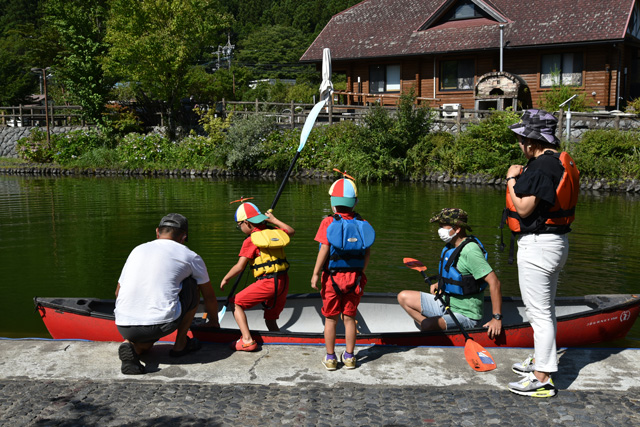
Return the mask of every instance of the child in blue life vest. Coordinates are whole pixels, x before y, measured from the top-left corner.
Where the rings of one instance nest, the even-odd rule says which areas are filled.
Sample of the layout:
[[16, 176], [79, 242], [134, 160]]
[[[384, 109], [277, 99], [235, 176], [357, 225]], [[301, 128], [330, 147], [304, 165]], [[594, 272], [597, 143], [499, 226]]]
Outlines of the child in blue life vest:
[[[249, 263], [256, 281], [231, 298], [230, 302], [234, 317], [242, 334], [241, 338], [234, 344], [234, 348], [239, 351], [252, 351], [257, 348], [257, 344], [251, 336], [245, 311], [261, 302], [264, 307], [264, 317], [267, 328], [271, 331], [279, 331], [277, 320], [285, 305], [289, 286], [288, 268], [289, 264], [286, 259], [284, 248], [289, 242], [289, 237], [295, 235], [295, 231], [292, 227], [277, 219], [270, 211], [263, 215], [254, 204], [246, 202], [240, 205], [235, 214], [235, 219], [238, 229], [248, 236], [244, 241], [239, 254], [239, 260], [228, 272], [222, 280], [220, 286], [221, 290], [234, 277], [241, 273]], [[268, 223], [273, 224], [276, 228], [268, 227]]]
[[430, 222], [439, 224], [438, 234], [441, 240], [446, 244], [441, 253], [438, 282], [431, 285], [429, 293], [410, 290], [402, 290], [397, 297], [399, 303], [415, 321], [422, 331], [433, 330], [445, 330], [457, 327], [454, 320], [446, 311], [441, 301], [433, 297], [438, 292], [442, 292], [456, 318], [465, 329], [481, 327], [483, 315], [485, 287], [489, 287], [492, 305], [492, 318], [482, 326], [486, 328], [489, 338], [494, 339], [502, 333], [502, 298], [500, 281], [487, 260], [487, 253], [478, 239], [465, 233], [472, 228], [467, 224], [468, 216], [464, 210], [455, 208], [446, 208], [431, 217]]
[[367, 281], [365, 273], [370, 255], [370, 247], [375, 239], [375, 233], [372, 226], [352, 210], [357, 202], [357, 187], [351, 179], [343, 178], [333, 183], [329, 191], [332, 209], [334, 214], [323, 219], [315, 237], [320, 247], [311, 281], [311, 287], [318, 290], [318, 280], [321, 284], [322, 312], [326, 319], [324, 331], [326, 355], [322, 362], [326, 369], [331, 371], [337, 369], [338, 361], [335, 352], [336, 329], [340, 314], [343, 318], [345, 330], [346, 351], [341, 354], [341, 361], [347, 369], [354, 369], [356, 365], [355, 349], [356, 339], [356, 320], [357, 308]]

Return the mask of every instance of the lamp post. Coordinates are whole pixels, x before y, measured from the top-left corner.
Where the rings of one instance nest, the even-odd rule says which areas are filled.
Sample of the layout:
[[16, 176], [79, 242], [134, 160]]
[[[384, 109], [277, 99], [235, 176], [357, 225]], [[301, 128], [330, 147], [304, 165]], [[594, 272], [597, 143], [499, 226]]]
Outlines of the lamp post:
[[48, 67], [44, 68], [31, 68], [31, 71], [35, 73], [42, 73], [43, 84], [44, 90], [45, 112], [45, 117], [46, 127], [47, 137], [46, 135], [47, 146], [50, 147], [50, 132], [48, 112], [48, 98], [47, 93], [46, 72], [51, 68]]
[[578, 96], [576, 94], [571, 97], [559, 105], [559, 107], [563, 107], [565, 104], [569, 104], [568, 105], [566, 116], [567, 120], [566, 123], [567, 141], [570, 142], [571, 140], [571, 101]]

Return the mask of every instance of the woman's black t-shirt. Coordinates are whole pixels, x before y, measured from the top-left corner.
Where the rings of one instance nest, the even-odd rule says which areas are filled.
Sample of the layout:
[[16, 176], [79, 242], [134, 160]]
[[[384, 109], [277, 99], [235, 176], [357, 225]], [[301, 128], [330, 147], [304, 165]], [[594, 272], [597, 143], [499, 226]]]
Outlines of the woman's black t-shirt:
[[[531, 195], [535, 196], [540, 200], [534, 211], [527, 217], [521, 219], [523, 224], [527, 229], [531, 226], [535, 225], [544, 228], [543, 224], [546, 219], [543, 214], [555, 205], [556, 191], [564, 173], [564, 168], [558, 157], [553, 155], [553, 151], [548, 150], [538, 157], [530, 159], [523, 172], [519, 177], [514, 187], [515, 194], [521, 197]], [[568, 225], [566, 230], [561, 231], [565, 232], [569, 231]], [[546, 230], [539, 230], [543, 232]]]

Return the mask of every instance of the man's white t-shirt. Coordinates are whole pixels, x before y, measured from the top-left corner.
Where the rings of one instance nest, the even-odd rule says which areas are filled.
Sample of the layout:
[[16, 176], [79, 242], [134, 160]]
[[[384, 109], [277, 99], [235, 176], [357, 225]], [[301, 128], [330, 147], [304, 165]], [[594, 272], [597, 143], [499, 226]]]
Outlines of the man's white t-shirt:
[[192, 275], [199, 285], [209, 281], [207, 269], [201, 257], [185, 246], [173, 240], [167, 239], [157, 239], [138, 246], [131, 252], [126, 262], [119, 279], [120, 289], [117, 297], [115, 311], [116, 325], [123, 326], [156, 325], [173, 321], [179, 318], [181, 314], [181, 307], [179, 299], [179, 293], [182, 287], [181, 282], [186, 278]]

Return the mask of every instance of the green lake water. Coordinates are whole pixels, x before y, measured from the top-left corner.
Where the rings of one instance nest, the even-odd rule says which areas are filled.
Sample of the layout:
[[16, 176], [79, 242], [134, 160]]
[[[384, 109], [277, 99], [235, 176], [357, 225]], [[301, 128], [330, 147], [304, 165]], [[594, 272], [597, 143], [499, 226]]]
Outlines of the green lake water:
[[[0, 304], [0, 337], [49, 337], [32, 303], [33, 296], [113, 298], [118, 277], [128, 254], [136, 245], [155, 238], [155, 228], [163, 214], [176, 211], [188, 217], [190, 229], [188, 246], [203, 257], [218, 295], [227, 295], [219, 290], [220, 280], [236, 260], [244, 235], [236, 229], [233, 215], [237, 205], [228, 202], [249, 196], [263, 210], [269, 208], [281, 179], [272, 180], [78, 177], [51, 178], [0, 176], [0, 285], [3, 295]], [[489, 252], [489, 260], [502, 283], [504, 296], [518, 296], [517, 267], [507, 263], [508, 252], [499, 252], [500, 234], [498, 227], [505, 198], [504, 189], [489, 186], [397, 183], [358, 184], [360, 198], [356, 210], [376, 228], [377, 238], [372, 250], [366, 292], [398, 292], [403, 289], [424, 289], [421, 275], [403, 266], [402, 257], [419, 258], [434, 274], [442, 244], [436, 233], [436, 226], [428, 222], [430, 215], [444, 207], [459, 207], [468, 210], [473, 233], [481, 239]], [[570, 241], [570, 256], [559, 282], [558, 296], [612, 293], [636, 293], [640, 291], [636, 274], [640, 268], [640, 197], [635, 195], [614, 195], [582, 192]], [[313, 239], [322, 217], [330, 213], [328, 190], [331, 182], [290, 180], [274, 212], [276, 216], [296, 229], [296, 234], [287, 248], [287, 256], [291, 264], [291, 293], [312, 292], [309, 283], [318, 247]], [[640, 325], [638, 321], [626, 339], [608, 345], [640, 347]], [[507, 245], [510, 234], [505, 231], [504, 238]]]

